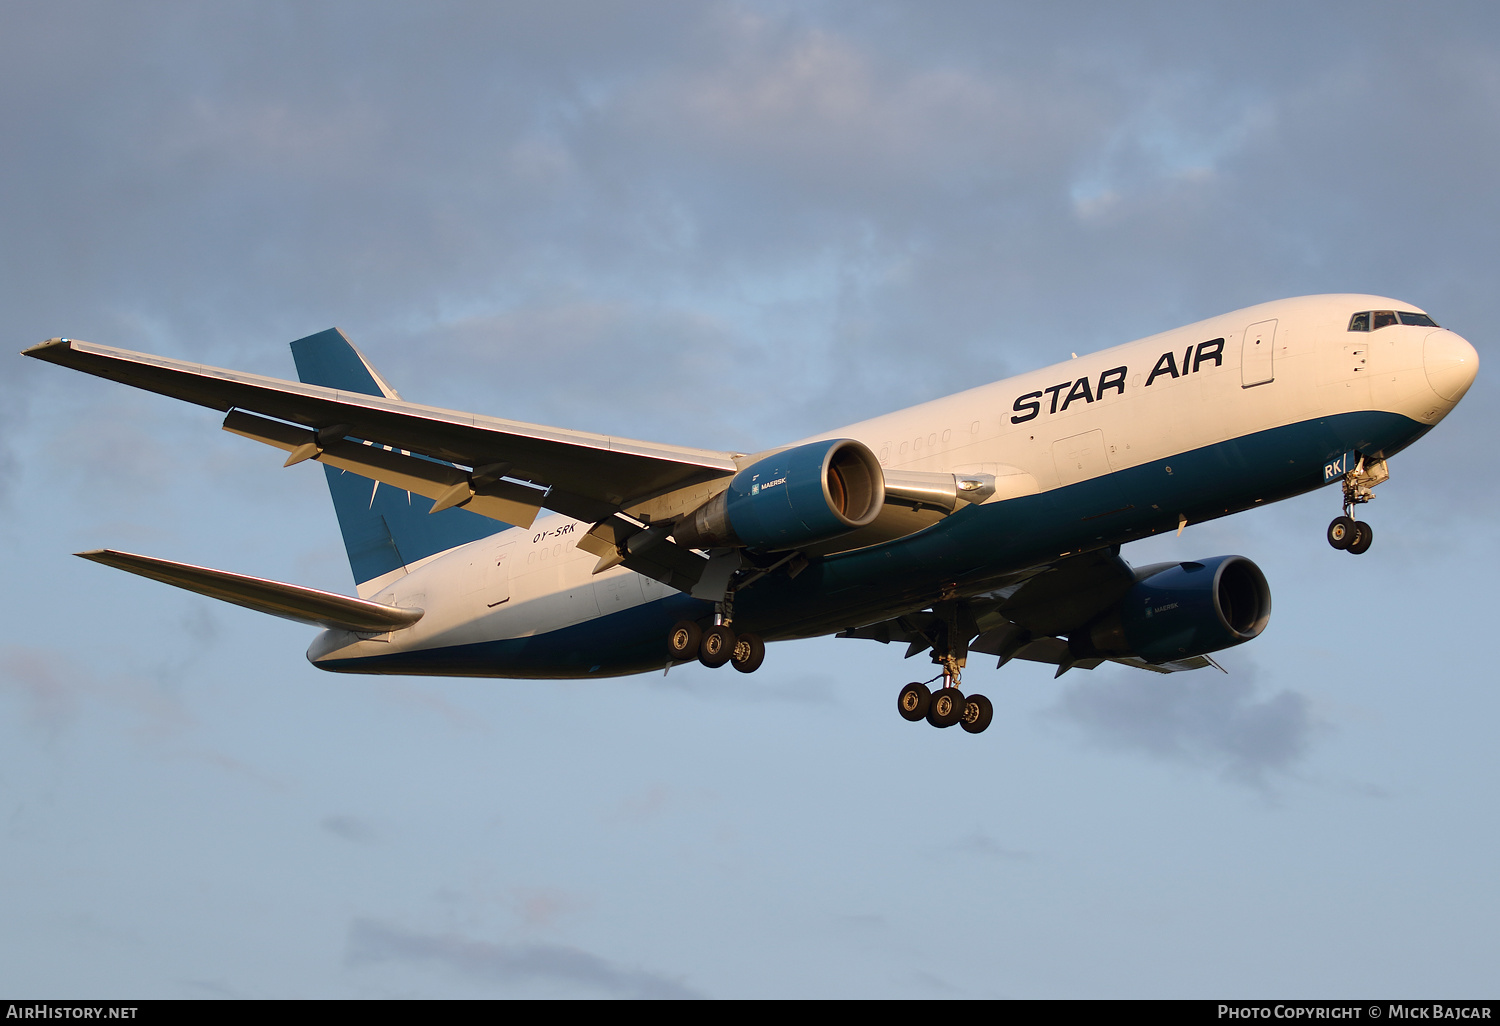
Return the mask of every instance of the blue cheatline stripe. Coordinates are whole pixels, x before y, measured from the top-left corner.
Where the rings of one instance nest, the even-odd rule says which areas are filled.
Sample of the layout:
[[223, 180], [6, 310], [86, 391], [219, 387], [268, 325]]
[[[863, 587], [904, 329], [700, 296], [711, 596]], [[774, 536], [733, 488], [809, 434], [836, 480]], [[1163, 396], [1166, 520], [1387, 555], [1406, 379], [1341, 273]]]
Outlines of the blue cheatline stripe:
[[617, 676], [662, 669], [667, 663], [667, 636], [673, 624], [683, 619], [711, 622], [713, 604], [679, 594], [605, 615], [541, 635], [359, 659], [327, 660], [317, 663], [320, 668], [339, 672], [555, 679]]
[[[1175, 528], [1180, 514], [1194, 524], [1321, 487], [1323, 464], [1350, 449], [1388, 458], [1430, 429], [1397, 413], [1366, 412], [1343, 414], [1260, 432], [1066, 487], [960, 511], [918, 535], [851, 553], [815, 560], [795, 578], [773, 574], [735, 597], [735, 626], [773, 639], [818, 634], [868, 623], [929, 600], [944, 586], [978, 583], [1076, 551], [1120, 544]], [[684, 595], [674, 596], [537, 636], [320, 664], [324, 668], [352, 672], [550, 678], [620, 675], [664, 666], [666, 633], [677, 619], [708, 620], [713, 607]]]
[[[431, 500], [328, 466], [323, 467], [356, 584], [361, 584], [434, 554], [505, 530], [504, 524], [457, 507], [429, 515]], [[379, 396], [383, 394], [368, 364], [338, 328], [332, 328], [290, 343], [301, 382], [362, 394]]]

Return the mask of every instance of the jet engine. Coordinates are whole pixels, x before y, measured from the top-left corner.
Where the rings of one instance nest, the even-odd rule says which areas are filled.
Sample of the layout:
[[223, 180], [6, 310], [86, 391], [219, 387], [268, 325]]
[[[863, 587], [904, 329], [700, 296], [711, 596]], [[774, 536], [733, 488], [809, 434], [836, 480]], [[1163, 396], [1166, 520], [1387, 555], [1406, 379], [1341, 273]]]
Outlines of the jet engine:
[[678, 543], [692, 548], [739, 547], [762, 551], [790, 550], [823, 541], [871, 524], [881, 512], [885, 498], [885, 483], [879, 462], [867, 446], [849, 438], [814, 442], [775, 452], [742, 469], [732, 479], [728, 488], [676, 523], [672, 535]]
[[1246, 557], [1232, 555], [1139, 569], [1137, 581], [1117, 604], [1086, 628], [1086, 644], [1071, 646], [1103, 657], [1134, 656], [1156, 663], [1215, 652], [1254, 639], [1264, 630], [1271, 612], [1270, 590], [1262, 571]]

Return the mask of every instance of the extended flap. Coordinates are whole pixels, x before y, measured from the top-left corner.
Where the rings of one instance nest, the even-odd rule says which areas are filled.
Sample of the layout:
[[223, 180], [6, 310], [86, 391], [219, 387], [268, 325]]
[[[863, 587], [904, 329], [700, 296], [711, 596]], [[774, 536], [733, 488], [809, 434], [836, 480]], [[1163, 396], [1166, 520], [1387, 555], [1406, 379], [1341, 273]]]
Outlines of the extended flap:
[[223, 426], [225, 430], [331, 466], [434, 500], [435, 510], [454, 505], [509, 525], [530, 528], [541, 508], [542, 490], [503, 480], [474, 482], [470, 472], [455, 466], [347, 438], [327, 438], [325, 434], [236, 410], [227, 414]]

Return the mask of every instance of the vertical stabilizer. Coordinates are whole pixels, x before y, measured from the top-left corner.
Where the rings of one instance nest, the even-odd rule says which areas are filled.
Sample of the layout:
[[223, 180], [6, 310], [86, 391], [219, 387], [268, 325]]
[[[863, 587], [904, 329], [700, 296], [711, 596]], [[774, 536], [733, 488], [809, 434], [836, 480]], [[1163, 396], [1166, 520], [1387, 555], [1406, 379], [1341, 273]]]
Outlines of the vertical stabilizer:
[[[429, 515], [430, 500], [333, 467], [323, 466], [356, 585], [400, 571], [433, 554], [497, 533], [505, 527], [497, 521], [455, 507]], [[336, 327], [290, 343], [300, 381], [362, 394], [399, 398], [395, 391]]]

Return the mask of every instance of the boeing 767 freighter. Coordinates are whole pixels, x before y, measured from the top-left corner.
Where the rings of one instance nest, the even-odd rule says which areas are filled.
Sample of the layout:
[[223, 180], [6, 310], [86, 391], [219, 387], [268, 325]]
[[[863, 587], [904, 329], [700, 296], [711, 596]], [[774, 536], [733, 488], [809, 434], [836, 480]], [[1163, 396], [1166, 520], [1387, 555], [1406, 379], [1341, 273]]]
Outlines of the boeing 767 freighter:
[[291, 343], [300, 384], [58, 337], [25, 350], [26, 355], [226, 412], [224, 429], [287, 452], [286, 464], [323, 463], [356, 585], [357, 598], [108, 549], [79, 555], [180, 587], [322, 628], [306, 654], [316, 667], [343, 672], [535, 678], [584, 678], [638, 673], [693, 659], [750, 673], [761, 666], [767, 641], [828, 635], [904, 643], [909, 656], [928, 651], [939, 673], [898, 693], [901, 716], [981, 733], [993, 717], [988, 699], [961, 691], [961, 672], [973, 654], [1090, 669], [1108, 660], [1162, 673], [1210, 667], [1213, 653], [1258, 637], [1270, 619], [1271, 593], [1260, 568], [1240, 554], [1132, 568], [1119, 557], [1121, 544], [1331, 485], [1341, 510], [1326, 531], [1332, 547], [1358, 555], [1372, 547], [1374, 529], [1353, 514], [1389, 476], [1389, 462], [1453, 411], [1478, 372], [1475, 348], [1412, 304], [1370, 295], [1320, 295], [1266, 303], [752, 454], [647, 443], [434, 408], [404, 401], [336, 328]]

